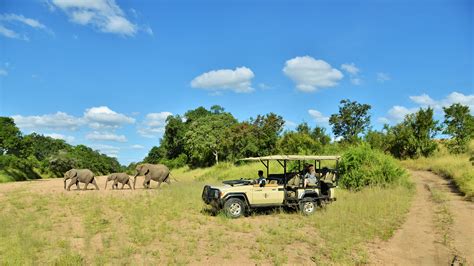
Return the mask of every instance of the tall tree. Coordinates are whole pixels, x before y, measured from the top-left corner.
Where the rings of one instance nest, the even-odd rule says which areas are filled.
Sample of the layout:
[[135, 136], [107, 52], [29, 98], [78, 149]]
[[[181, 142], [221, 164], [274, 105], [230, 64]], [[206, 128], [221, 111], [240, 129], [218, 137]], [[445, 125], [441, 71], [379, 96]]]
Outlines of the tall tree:
[[259, 115], [254, 119], [249, 120], [254, 125], [255, 135], [258, 142], [258, 149], [259, 155], [268, 155], [276, 151], [277, 143], [279, 136], [283, 129], [284, 121], [282, 117], [273, 113], [270, 113], [266, 115]]
[[351, 101], [346, 99], [340, 101], [339, 112], [338, 114], [332, 114], [330, 117], [329, 122], [332, 127], [334, 135], [338, 137], [342, 137], [344, 141], [351, 143], [356, 143], [359, 139], [359, 135], [365, 132], [368, 128], [370, 124], [370, 118], [369, 111], [371, 108], [371, 106], [367, 104], [361, 104], [355, 101]]
[[214, 159], [215, 163], [219, 164], [219, 155], [223, 155], [223, 152], [229, 145], [228, 141], [232, 126], [238, 122], [230, 113], [221, 113], [223, 114], [218, 114], [203, 116], [197, 119], [190, 124], [185, 135], [185, 146], [193, 166], [208, 166], [210, 157]]
[[401, 158], [408, 158], [406, 157], [415, 158], [421, 156], [430, 156], [437, 149], [437, 143], [433, 140], [436, 134], [439, 132], [440, 128], [437, 121], [433, 117], [433, 109], [429, 108], [425, 109], [421, 109], [416, 113], [407, 115], [402, 123], [400, 123], [393, 127], [388, 129], [387, 135], [391, 153], [396, 157]]
[[18, 156], [22, 156], [22, 134], [18, 128], [15, 124], [13, 119], [9, 117], [0, 117], [0, 155], [6, 154], [10, 154]]
[[173, 116], [168, 116], [165, 131], [161, 143], [160, 147], [162, 147], [163, 154], [166, 158], [171, 159], [177, 158], [181, 154], [185, 152], [184, 147], [184, 137], [186, 130], [186, 126], [181, 116], [177, 115]]
[[447, 144], [448, 149], [453, 153], [462, 153], [467, 151], [468, 144], [470, 140], [474, 137], [474, 117], [470, 113], [469, 107], [457, 103], [447, 107], [443, 107], [444, 113], [444, 125], [445, 127], [443, 133], [450, 135], [452, 138]]

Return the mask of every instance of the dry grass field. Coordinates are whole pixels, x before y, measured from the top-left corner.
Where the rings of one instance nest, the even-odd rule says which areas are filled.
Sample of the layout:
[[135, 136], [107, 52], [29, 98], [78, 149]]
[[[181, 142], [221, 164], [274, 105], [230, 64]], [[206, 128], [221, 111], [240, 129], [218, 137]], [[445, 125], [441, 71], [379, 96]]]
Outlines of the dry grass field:
[[222, 164], [211, 168], [191, 170], [182, 168], [171, 172], [179, 181], [158, 189], [145, 190], [141, 188], [141, 178], [137, 182], [137, 190], [103, 190], [105, 177], [98, 177], [100, 191], [64, 191], [62, 179], [56, 179], [0, 184], [0, 264], [49, 264], [62, 265], [95, 264], [215, 264], [223, 262], [229, 264], [300, 264], [304, 263], [333, 264], [354, 264], [367, 263], [369, 259], [367, 244], [372, 241], [389, 239], [403, 222], [409, 208], [414, 189], [398, 186], [386, 188], [368, 188], [358, 192], [340, 190], [337, 201], [309, 217], [277, 210], [254, 213], [249, 217], [232, 220], [221, 215], [211, 216], [200, 198], [203, 184], [219, 184], [219, 180], [254, 176], [260, 165], [252, 164], [238, 167], [228, 164]]

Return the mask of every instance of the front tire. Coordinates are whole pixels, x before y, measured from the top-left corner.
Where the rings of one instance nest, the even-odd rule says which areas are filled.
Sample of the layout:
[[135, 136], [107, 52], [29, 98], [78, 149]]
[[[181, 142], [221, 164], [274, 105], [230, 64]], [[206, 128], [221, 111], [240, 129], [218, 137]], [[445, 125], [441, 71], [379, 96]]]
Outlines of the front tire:
[[315, 201], [311, 199], [303, 199], [300, 203], [300, 210], [302, 214], [307, 215], [311, 215], [316, 211], [317, 205], [316, 201]]
[[245, 205], [243, 201], [237, 198], [231, 198], [225, 202], [224, 207], [225, 214], [230, 218], [238, 218], [245, 214]]

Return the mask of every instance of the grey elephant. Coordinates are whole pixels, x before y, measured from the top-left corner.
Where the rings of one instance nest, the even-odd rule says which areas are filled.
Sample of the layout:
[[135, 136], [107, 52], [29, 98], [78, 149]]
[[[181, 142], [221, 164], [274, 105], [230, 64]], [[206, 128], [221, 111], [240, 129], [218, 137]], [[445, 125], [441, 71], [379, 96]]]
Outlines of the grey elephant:
[[162, 164], [150, 164], [146, 163], [144, 164], [140, 164], [136, 166], [136, 174], [134, 177], [134, 183], [133, 187], [135, 188], [136, 180], [137, 176], [145, 176], [145, 181], [144, 179], [143, 186], [146, 188], [150, 188], [150, 184], [151, 180], [158, 182], [158, 189], [163, 181], [169, 184], [170, 184], [170, 171], [168, 167]]
[[85, 183], [84, 190], [87, 190], [87, 186], [91, 183], [95, 186], [98, 191], [100, 189], [99, 188], [96, 182], [94, 173], [91, 170], [87, 169], [71, 169], [64, 174], [64, 189], [66, 189], [66, 182], [68, 179], [72, 179], [71, 180], [67, 188], [68, 192], [73, 184], [77, 184], [76, 185], [78, 189], [80, 188], [78, 183], [81, 182], [81, 183]]
[[123, 189], [125, 185], [128, 185], [131, 190], [132, 188], [131, 183], [131, 179], [129, 175], [125, 173], [113, 173], [109, 175], [108, 176], [105, 185], [105, 190], [107, 187], [107, 185], [109, 181], [114, 181], [112, 185], [112, 189], [114, 189], [118, 188], [118, 183], [120, 183], [122, 184], [121, 189]]

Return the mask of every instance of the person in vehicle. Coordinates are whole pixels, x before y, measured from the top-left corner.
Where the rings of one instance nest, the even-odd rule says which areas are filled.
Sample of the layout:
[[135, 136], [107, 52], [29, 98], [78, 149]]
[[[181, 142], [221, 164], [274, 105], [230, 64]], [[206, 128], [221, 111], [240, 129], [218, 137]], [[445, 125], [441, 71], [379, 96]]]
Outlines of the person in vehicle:
[[307, 169], [306, 173], [304, 176], [304, 187], [311, 186], [316, 186], [317, 182], [316, 172], [314, 166], [315, 165], [310, 164]]
[[263, 172], [264, 171], [260, 170], [258, 172], [258, 177], [255, 182], [255, 184], [259, 184], [260, 186], [264, 186], [266, 184], [266, 180], [263, 174]]

